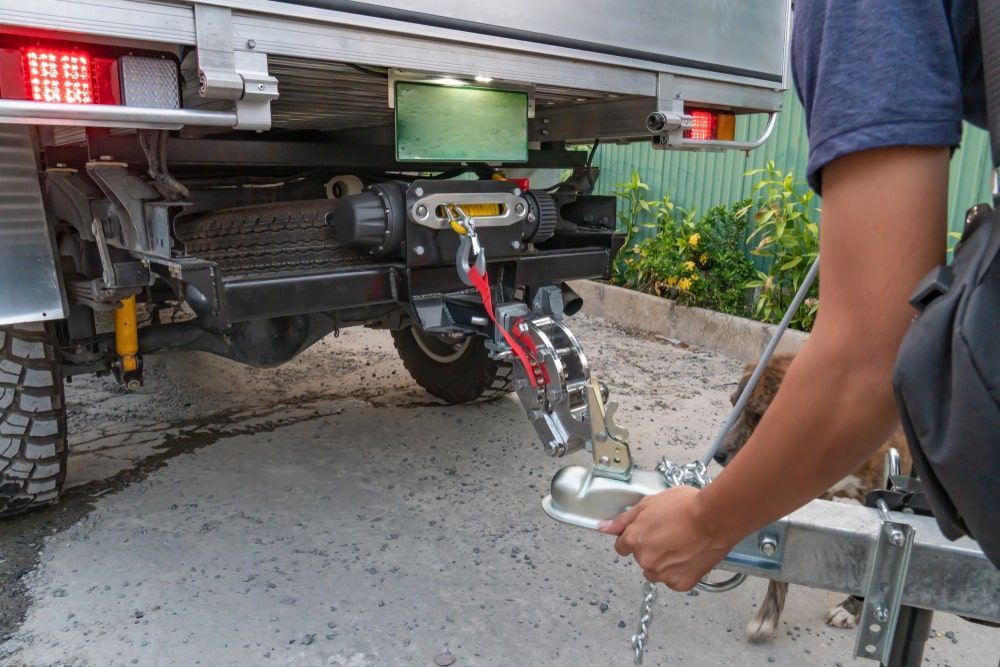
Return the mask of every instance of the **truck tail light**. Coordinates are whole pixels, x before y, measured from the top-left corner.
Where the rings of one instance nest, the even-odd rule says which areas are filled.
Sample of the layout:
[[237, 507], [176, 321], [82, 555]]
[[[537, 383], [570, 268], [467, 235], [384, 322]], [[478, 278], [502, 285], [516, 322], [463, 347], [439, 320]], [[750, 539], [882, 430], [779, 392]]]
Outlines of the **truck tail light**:
[[6, 40], [0, 47], [0, 98], [83, 105], [94, 104], [165, 108], [180, 108], [179, 74], [176, 60], [155, 56], [130, 54], [120, 55], [104, 47], [84, 48], [74, 45], [16, 45]]
[[95, 102], [94, 78], [91, 58], [85, 52], [75, 51], [28, 48], [23, 50], [22, 63], [22, 73], [25, 79], [25, 91], [28, 98], [37, 101], [76, 104], [91, 104]]
[[703, 109], [686, 109], [685, 112], [693, 117], [693, 126], [684, 132], [684, 137], [696, 141], [724, 140], [729, 141], [735, 140], [735, 115], [733, 114]]

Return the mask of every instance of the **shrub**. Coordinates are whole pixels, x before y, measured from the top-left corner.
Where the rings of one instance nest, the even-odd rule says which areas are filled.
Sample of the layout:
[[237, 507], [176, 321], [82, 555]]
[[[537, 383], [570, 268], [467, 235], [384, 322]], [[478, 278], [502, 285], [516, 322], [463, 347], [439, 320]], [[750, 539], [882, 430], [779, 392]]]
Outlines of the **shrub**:
[[[757, 271], [757, 277], [746, 285], [757, 291], [753, 312], [754, 317], [766, 322], [778, 322], [783, 316], [819, 251], [819, 227], [810, 217], [818, 210], [810, 207], [814, 194], [804, 183], [795, 181], [792, 174], [777, 170], [772, 160], [765, 167], [747, 172], [747, 176], [763, 176], [752, 188], [757, 200], [743, 206], [736, 214], [742, 219], [753, 209], [754, 228], [748, 239], [752, 254], [764, 259], [767, 271]], [[811, 329], [819, 306], [818, 280], [810, 290], [805, 301], [792, 318], [791, 326], [807, 331]]]
[[626, 279], [624, 255], [633, 248], [635, 235], [640, 230], [640, 219], [644, 213], [648, 213], [653, 202], [647, 201], [642, 194], [649, 191], [649, 186], [641, 180], [639, 173], [633, 170], [629, 181], [615, 184], [611, 192], [623, 200], [624, 204], [623, 210], [618, 213], [619, 231], [625, 232], [625, 240], [621, 250], [615, 259], [612, 269], [612, 282], [619, 284], [624, 284]]
[[701, 306], [732, 314], [748, 315], [745, 297], [745, 284], [755, 276], [752, 265], [741, 248], [746, 223], [736, 216], [737, 207], [716, 206], [699, 219], [694, 210], [686, 211], [676, 206], [666, 196], [654, 204], [656, 234], [633, 246], [624, 260], [624, 285], [673, 299], [686, 304]]

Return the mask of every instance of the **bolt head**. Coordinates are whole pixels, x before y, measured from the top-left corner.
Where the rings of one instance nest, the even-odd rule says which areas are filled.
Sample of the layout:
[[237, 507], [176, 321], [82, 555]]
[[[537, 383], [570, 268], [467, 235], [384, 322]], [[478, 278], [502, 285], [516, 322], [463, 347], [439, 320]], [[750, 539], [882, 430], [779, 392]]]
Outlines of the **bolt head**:
[[607, 465], [611, 462], [608, 456], [601, 456], [599, 459], [599, 463], [602, 465]]
[[563, 447], [558, 442], [554, 441], [550, 441], [544, 445], [544, 449], [545, 453], [550, 456], [557, 456], [561, 455], [565, 451]]
[[515, 240], [510, 243], [511, 248], [515, 250], [520, 249], [521, 245], [520, 241]]
[[254, 49], [256, 46], [256, 41], [253, 39], [248, 39], [246, 42], [246, 47], [249, 49]]
[[774, 536], [766, 535], [761, 538], [759, 542], [759, 549], [762, 555], [766, 557], [771, 557], [776, 553], [778, 544], [777, 545], [777, 540]]
[[126, 382], [126, 389], [129, 391], [137, 391], [141, 388], [141, 384], [137, 379], [133, 379]]
[[418, 197], [420, 197], [424, 195], [424, 190], [419, 187], [414, 190], [414, 194]]
[[889, 535], [889, 542], [894, 546], [898, 547], [902, 546], [905, 542], [905, 537], [902, 531], [897, 529], [893, 529]]
[[417, 256], [421, 256], [425, 254], [425, 249], [422, 245], [418, 245], [413, 248], [414, 252]]
[[881, 623], [885, 623], [889, 617], [888, 610], [884, 606], [878, 605], [873, 611], [873, 615], [876, 620]]
[[598, 432], [594, 435], [594, 439], [598, 441], [599, 442], [605, 442], [608, 438], [607, 434], [605, 432], [601, 431], [602, 432]]
[[417, 217], [421, 218], [425, 218], [428, 213], [427, 207], [423, 205], [418, 205], [416, 211]]

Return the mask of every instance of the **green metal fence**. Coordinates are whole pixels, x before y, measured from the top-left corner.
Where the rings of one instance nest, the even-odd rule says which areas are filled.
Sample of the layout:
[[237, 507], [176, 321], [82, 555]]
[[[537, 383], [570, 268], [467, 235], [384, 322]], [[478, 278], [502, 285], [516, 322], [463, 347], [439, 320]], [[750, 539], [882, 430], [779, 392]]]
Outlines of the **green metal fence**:
[[[789, 90], [785, 99], [785, 108], [771, 137], [763, 146], [748, 155], [736, 152], [718, 153], [695, 153], [653, 150], [649, 143], [600, 146], [594, 161], [601, 169], [598, 192], [608, 195], [615, 183], [626, 181], [634, 168], [651, 187], [648, 199], [668, 194], [677, 205], [703, 213], [713, 206], [738, 201], [750, 195], [751, 180], [743, 175], [748, 170], [762, 166], [772, 158], [781, 171], [792, 171], [797, 179], [804, 181], [808, 146], [803, 110], [794, 92]], [[961, 149], [952, 157], [949, 196], [949, 219], [952, 230], [960, 229], [964, 212], [972, 204], [988, 200], [990, 188], [989, 177], [990, 166], [988, 137], [985, 131], [966, 125]], [[760, 135], [765, 118], [739, 118], [737, 125], [737, 139], [750, 140]]]

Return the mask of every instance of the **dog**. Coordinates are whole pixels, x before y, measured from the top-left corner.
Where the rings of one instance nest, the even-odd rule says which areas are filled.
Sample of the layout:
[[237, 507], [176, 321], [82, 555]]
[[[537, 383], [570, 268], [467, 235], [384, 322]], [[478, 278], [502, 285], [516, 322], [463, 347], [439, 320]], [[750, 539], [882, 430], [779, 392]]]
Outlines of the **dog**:
[[[738, 420], [730, 430], [715, 456], [715, 460], [724, 466], [730, 462], [747, 441], [775, 396], [794, 357], [790, 354], [777, 354], [772, 356]], [[819, 497], [827, 500], [842, 499], [863, 503], [869, 491], [882, 487], [885, 456], [891, 447], [899, 450], [902, 472], [908, 472], [911, 461], [902, 430], [898, 430], [860, 467]], [[748, 639], [754, 643], [767, 641], [775, 635], [786, 598], [788, 583], [770, 581], [764, 599], [746, 629]], [[864, 602], [859, 598], [851, 596], [828, 611], [826, 618], [827, 624], [834, 627], [855, 628]], [[748, 381], [757, 364], [748, 364], [737, 389], [730, 399], [734, 406]]]

